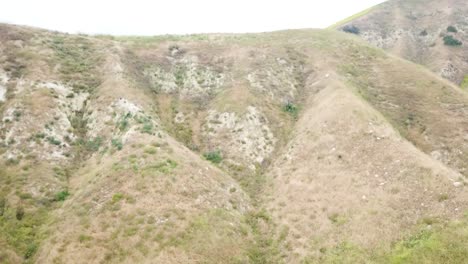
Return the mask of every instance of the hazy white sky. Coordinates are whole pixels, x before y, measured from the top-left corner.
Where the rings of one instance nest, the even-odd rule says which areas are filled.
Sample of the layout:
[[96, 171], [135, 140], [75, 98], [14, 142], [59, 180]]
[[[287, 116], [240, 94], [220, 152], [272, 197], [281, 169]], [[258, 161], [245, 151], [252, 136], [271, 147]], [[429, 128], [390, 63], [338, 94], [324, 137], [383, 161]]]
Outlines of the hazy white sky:
[[147, 35], [201, 33], [226, 32], [256, 32], [298, 28], [323, 28], [385, 0], [229, 0], [93, 0], [2, 0], [0, 11], [0, 22], [4, 22], [38, 27], [74, 33], [96, 33], [126, 35]]

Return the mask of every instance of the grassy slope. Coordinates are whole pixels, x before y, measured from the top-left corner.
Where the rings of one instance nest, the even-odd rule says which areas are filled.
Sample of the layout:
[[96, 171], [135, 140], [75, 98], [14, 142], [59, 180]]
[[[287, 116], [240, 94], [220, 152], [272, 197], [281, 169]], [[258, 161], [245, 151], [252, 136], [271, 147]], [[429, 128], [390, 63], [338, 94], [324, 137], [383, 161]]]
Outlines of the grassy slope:
[[[444, 44], [443, 38], [448, 35], [462, 42], [466, 42], [466, 11], [468, 7], [467, 2], [462, 0], [448, 1], [426, 1], [414, 0], [408, 1], [392, 0], [377, 6], [363, 16], [352, 17], [332, 29], [338, 29], [347, 24], [352, 24], [360, 29], [360, 35], [374, 45], [385, 49], [398, 56], [425, 66], [445, 78], [457, 84], [462, 84], [467, 70], [464, 58], [467, 51], [466, 45], [452, 46]], [[447, 31], [448, 26], [455, 27], [457, 32], [451, 32]]]
[[[273, 179], [268, 171], [275, 166], [270, 163], [280, 158], [291, 138], [290, 131], [303, 129], [301, 118], [309, 108], [316, 93], [327, 89], [332, 84], [325, 80], [338, 81], [343, 89], [362, 95], [368, 104], [378, 110], [386, 119], [378, 118], [381, 126], [389, 128], [388, 121], [410, 142], [427, 154], [439, 149], [445, 164], [456, 170], [461, 170], [466, 160], [454, 150], [463, 146], [461, 132], [465, 125], [461, 114], [466, 106], [466, 96], [426, 71], [406, 62], [391, 58], [381, 51], [369, 47], [353, 37], [331, 31], [302, 30], [260, 34], [111, 39], [103, 38], [83, 40], [99, 46], [104, 58], [103, 73], [87, 107], [88, 130], [80, 134], [83, 141], [91, 140], [91, 149], [100, 150], [92, 156], [82, 155], [84, 168], [73, 168], [69, 187], [72, 194], [70, 200], [46, 210], [54, 212], [49, 227], [40, 226], [50, 220], [42, 220], [36, 227], [49, 231], [37, 241], [47, 238], [37, 256], [39, 262], [74, 261], [79, 248], [81, 258], [93, 261], [148, 261], [155, 258], [167, 263], [203, 260], [214, 263], [225, 260], [259, 263], [277, 263], [279, 259], [296, 261], [312, 253], [333, 263], [354, 256], [370, 260], [369, 244], [361, 249], [359, 241], [372, 238], [359, 230], [365, 222], [347, 215], [343, 218], [340, 209], [320, 213], [320, 220], [336, 239], [305, 246], [301, 235], [315, 233], [301, 228], [318, 224], [313, 218], [283, 219], [277, 211], [268, 211], [262, 192], [267, 184], [277, 184], [282, 178]], [[145, 70], [148, 62], [168, 63], [163, 59], [173, 44], [185, 49], [188, 55], [198, 55], [202, 65], [220, 68], [237, 82], [222, 87], [223, 91], [203, 99], [201, 111], [199, 101], [182, 101], [180, 111], [199, 111], [192, 121], [193, 138], [188, 137], [172, 124], [173, 113], [147, 130], [147, 119], [125, 119], [126, 113], [106, 108], [121, 97], [138, 104], [152, 120], [158, 120], [162, 95], [148, 89], [146, 77], [136, 74]], [[209, 137], [197, 131], [197, 124], [207, 122], [203, 117], [207, 110], [230, 111], [243, 115], [248, 105], [255, 105], [271, 122], [268, 126], [279, 139], [268, 161], [251, 171], [224, 160], [218, 165], [223, 171], [213, 167], [201, 159], [204, 150], [210, 150]], [[372, 206], [361, 207], [372, 215], [367, 220], [380, 217], [385, 211], [380, 210], [382, 199], [390, 203], [392, 219], [396, 219], [407, 199], [414, 202], [422, 200], [432, 208], [439, 208], [447, 203], [447, 209], [436, 210], [442, 221], [459, 217], [460, 213], [445, 213], [465, 198], [459, 190], [454, 191], [446, 177], [438, 184], [432, 172], [423, 183], [414, 185], [417, 195], [410, 196], [411, 190], [403, 186], [394, 200], [385, 192], [395, 190], [390, 187], [380, 192]], [[433, 237], [441, 250], [448, 250], [445, 237], [454, 235], [449, 229], [436, 229], [436, 235], [417, 247], [398, 247], [386, 254], [411, 258], [434, 248]], [[402, 143], [397, 143], [393, 155], [409, 155], [407, 163], [416, 158], [412, 174], [403, 179], [409, 180], [427, 173], [423, 167], [440, 168], [440, 164]], [[29, 78], [72, 78], [73, 84], [86, 90], [95, 84], [93, 74], [82, 79], [65, 68], [65, 72], [31, 72]], [[298, 151], [289, 158], [306, 163], [289, 171], [292, 183], [301, 180], [302, 175], [320, 175], [319, 171], [309, 166], [312, 162]], [[358, 181], [365, 181], [360, 163], [328, 167], [328, 160], [317, 161], [317, 169], [324, 165], [324, 171], [333, 174], [350, 170]], [[253, 89], [246, 81], [246, 75], [256, 71], [261, 76], [269, 76], [264, 84], [274, 92], [272, 97], [262, 96], [263, 92]], [[82, 66], [87, 70], [95, 62], [73, 65], [74, 59], [67, 60], [67, 54], [74, 54], [77, 39], [71, 38], [68, 46], [54, 41], [58, 48], [73, 49], [57, 57], [70, 67]], [[15, 249], [19, 256], [12, 255], [11, 250], [5, 250], [2, 256], [13, 263], [28, 251], [26, 243]], [[336, 132], [337, 140], [349, 145], [351, 153], [360, 149], [352, 145], [356, 139]], [[409, 233], [426, 215], [408, 219], [409, 224], [398, 227]], [[225, 146], [222, 153], [234, 161], [240, 157], [236, 148]], [[172, 135], [190, 148], [192, 143], [199, 143], [200, 153], [192, 152], [171, 138]], [[284, 111], [285, 101], [291, 100], [297, 107], [292, 114]], [[305, 137], [302, 143], [315, 154], [314, 140]], [[345, 120], [357, 119], [365, 125], [367, 110]], [[358, 241], [356, 247], [341, 243], [345, 237]], [[369, 158], [388, 150], [383, 147], [378, 150], [369, 150]], [[277, 197], [293, 203], [295, 198], [285, 193]], [[96, 148], [92, 147], [96, 134], [104, 140]], [[445, 177], [456, 175], [451, 169], [441, 168]], [[442, 194], [422, 192], [423, 186], [430, 190], [444, 190]], [[159, 130], [171, 133], [161, 141], [157, 134]], [[281, 89], [296, 84], [297, 94]], [[409, 104], [410, 98], [422, 98], [422, 104]], [[98, 120], [105, 120], [109, 116], [115, 116], [105, 126]], [[360, 100], [347, 94], [351, 105]], [[376, 164], [369, 163], [369, 171], [380, 169]], [[384, 241], [391, 242], [396, 237], [383, 235]], [[216, 135], [221, 138], [233, 136], [229, 132]], [[203, 168], [209, 168], [210, 173], [197, 175]], [[349, 189], [344, 188], [339, 195], [350, 195]], [[16, 224], [27, 223], [12, 219], [10, 211], [7, 216]], [[321, 204], [310, 200], [306, 204], [316, 207]], [[229, 98], [234, 95], [241, 97], [241, 103]], [[155, 223], [169, 218], [169, 225]], [[451, 194], [447, 199], [439, 200], [446, 192]], [[323, 185], [334, 183], [324, 178]], [[126, 57], [125, 50], [136, 53]], [[463, 246], [466, 240], [460, 239], [458, 245]], [[213, 58], [204, 54], [208, 48]], [[9, 178], [19, 178], [15, 171]], [[386, 262], [386, 256], [375, 261]], [[433, 98], [442, 98], [443, 105]], [[460, 205], [457, 212], [467, 209]], [[84, 42], [78, 38], [78, 48]], [[319, 131], [317, 137], [327, 136]], [[275, 206], [283, 207], [280, 200]], [[145, 146], [152, 141], [155, 146]], [[203, 76], [207, 70], [201, 67]], [[201, 204], [193, 204], [198, 198]], [[307, 114], [316, 117], [313, 111]], [[330, 121], [341, 119], [335, 116]], [[166, 110], [174, 111], [170, 105]]]

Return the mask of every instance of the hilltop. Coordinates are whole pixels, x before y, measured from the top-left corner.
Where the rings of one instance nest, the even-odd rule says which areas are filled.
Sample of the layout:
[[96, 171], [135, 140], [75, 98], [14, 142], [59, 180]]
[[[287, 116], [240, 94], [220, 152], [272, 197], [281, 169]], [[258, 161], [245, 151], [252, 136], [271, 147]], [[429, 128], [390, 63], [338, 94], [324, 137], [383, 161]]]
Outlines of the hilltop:
[[359, 35], [373, 45], [386, 50], [398, 56], [425, 66], [441, 76], [465, 88], [468, 87], [468, 24], [466, 23], [468, 11], [468, 2], [461, 0], [444, 0], [440, 1], [432, 0], [390, 0], [361, 13], [333, 26], [335, 28], [342, 30], [346, 28]]

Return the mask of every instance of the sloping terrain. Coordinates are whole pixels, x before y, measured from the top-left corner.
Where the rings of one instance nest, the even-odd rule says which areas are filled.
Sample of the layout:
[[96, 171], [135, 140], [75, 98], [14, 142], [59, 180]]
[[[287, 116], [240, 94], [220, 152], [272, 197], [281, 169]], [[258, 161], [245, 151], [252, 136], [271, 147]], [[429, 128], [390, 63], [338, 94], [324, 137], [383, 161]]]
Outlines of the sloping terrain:
[[[468, 242], [466, 213], [468, 197], [466, 193], [468, 154], [468, 96], [466, 92], [417, 65], [394, 57], [365, 43], [353, 35], [333, 31], [297, 30], [258, 34], [225, 34], [153, 37], [126, 37], [71, 35], [1, 24], [1, 68], [0, 181], [0, 262], [76, 263], [382, 263], [417, 260], [421, 254], [435, 261], [443, 257], [436, 249], [452, 254], [449, 263], [457, 263], [468, 255], [465, 249]], [[406, 246], [415, 239], [416, 246]]]
[[335, 25], [334, 27], [342, 30], [346, 30], [359, 35], [364, 39], [375, 46], [385, 49], [399, 56], [425, 66], [441, 76], [465, 87], [468, 85], [468, 65], [467, 61], [468, 55], [468, 26], [467, 22], [468, 2], [461, 0], [445, 0], [441, 1], [423, 0], [391, 0], [377, 6], [362, 15]]

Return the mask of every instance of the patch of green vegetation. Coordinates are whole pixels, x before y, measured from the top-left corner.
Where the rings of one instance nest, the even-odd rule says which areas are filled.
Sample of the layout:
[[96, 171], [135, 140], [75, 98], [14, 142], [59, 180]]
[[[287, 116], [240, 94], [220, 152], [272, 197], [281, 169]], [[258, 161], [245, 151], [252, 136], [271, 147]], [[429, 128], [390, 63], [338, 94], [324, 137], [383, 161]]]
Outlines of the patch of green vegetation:
[[347, 218], [342, 215], [338, 213], [333, 213], [328, 216], [328, 217], [331, 222], [337, 225], [342, 225], [347, 222]]
[[441, 202], [445, 201], [449, 199], [449, 195], [444, 193], [445, 194], [440, 194], [438, 198], [438, 201]]
[[[344, 242], [331, 249], [324, 248], [319, 251], [323, 254], [318, 257], [308, 257], [302, 263], [318, 263], [322, 264], [331, 263], [369, 263], [410, 264], [414, 263], [435, 264], [443, 263], [452, 264], [465, 263], [468, 258], [468, 215], [462, 220], [453, 222], [449, 224], [437, 224], [439, 221], [429, 220], [423, 220], [423, 225], [417, 233], [393, 244], [391, 250], [385, 250], [377, 248], [367, 250], [359, 247], [348, 242]], [[428, 221], [432, 226], [431, 230], [427, 228]]]
[[184, 84], [186, 76], [186, 68], [185, 70], [182, 66], [178, 66], [175, 71], [174, 74], [175, 79], [175, 83], [179, 88], [184, 86]]
[[22, 112], [19, 110], [14, 110], [13, 114], [14, 118], [15, 121], [19, 121], [20, 117], [22, 116]]
[[101, 61], [101, 57], [97, 52], [93, 45], [86, 37], [54, 36], [49, 42], [49, 46], [55, 52], [54, 61], [60, 66], [59, 69], [61, 79], [69, 85], [73, 87], [75, 91], [82, 91], [91, 92], [101, 83], [97, 67]]
[[123, 148], [123, 144], [121, 140], [122, 139], [112, 139], [111, 142], [112, 146], [116, 148], [118, 150], [122, 150]]
[[57, 145], [57, 146], [61, 145], [61, 141], [52, 136], [47, 137], [46, 139], [50, 144]]
[[281, 234], [280, 239], [276, 239], [273, 234], [273, 224], [270, 217], [265, 210], [261, 210], [248, 213], [245, 219], [246, 224], [251, 228], [254, 241], [247, 249], [247, 255], [251, 263], [259, 264], [264, 263], [281, 263], [280, 252], [279, 247], [280, 249], [281, 238], [286, 237], [286, 234]]
[[205, 159], [215, 164], [220, 164], [223, 159], [223, 158], [220, 151], [211, 151], [209, 152], [203, 154], [203, 155]]
[[27, 260], [33, 257], [40, 243], [45, 236], [46, 235], [40, 232], [40, 228], [47, 219], [47, 209], [45, 208], [36, 209], [33, 211], [26, 212], [22, 206], [15, 208], [8, 206], [4, 208], [3, 215], [0, 215], [0, 239], [5, 242], [21, 256], [21, 255]]
[[38, 133], [34, 135], [35, 138], [40, 139], [44, 139], [46, 136], [46, 134], [44, 133]]
[[467, 89], [468, 87], [468, 75], [465, 75], [463, 80], [460, 85], [462, 87], [460, 88]]
[[191, 147], [193, 144], [192, 140], [193, 132], [191, 128], [183, 124], [174, 124], [173, 131], [175, 132], [173, 132], [176, 138], [182, 142], [185, 145], [189, 147]]
[[9, 158], [5, 161], [5, 165], [7, 166], [11, 166], [18, 165], [20, 163], [20, 159], [18, 158]]
[[65, 201], [66, 199], [70, 194], [68, 190], [65, 190], [61, 191], [55, 194], [55, 201]]
[[466, 218], [464, 221], [450, 224], [450, 225], [443, 227], [437, 227], [432, 230], [426, 229], [396, 244], [390, 253], [389, 253], [381, 259], [387, 263], [397, 264], [410, 263], [424, 263], [428, 264], [435, 263], [464, 263], [468, 258], [468, 222]]
[[24, 218], [25, 213], [24, 208], [22, 205], [20, 205], [16, 208], [15, 215], [16, 219], [20, 221]]
[[81, 234], [78, 239], [80, 243], [84, 243], [88, 241], [91, 241], [92, 239], [92, 237], [87, 235]]
[[131, 113], [128, 113], [120, 119], [117, 125], [120, 131], [123, 132], [127, 130], [129, 125], [129, 120], [131, 117]]
[[81, 137], [83, 137], [86, 135], [87, 129], [87, 121], [89, 121], [85, 118], [84, 117], [84, 112], [82, 111], [76, 111], [74, 115], [69, 117], [69, 120], [75, 134], [76, 134]]
[[443, 40], [445, 45], [450, 46], [461, 46], [463, 43], [459, 40], [450, 35], [448, 35], [443, 38]]
[[145, 148], [144, 152], [148, 154], [153, 155], [157, 153], [157, 150], [155, 148], [149, 147], [147, 148]]
[[98, 150], [101, 146], [103, 141], [101, 137], [95, 137], [85, 142], [84, 145], [87, 151], [94, 152]]
[[282, 110], [285, 112], [290, 114], [291, 115], [295, 118], [297, 118], [298, 117], [299, 109], [294, 103], [289, 102], [284, 105]]
[[153, 133], [153, 126], [152, 122], [148, 121], [146, 121], [143, 125], [142, 129], [141, 130], [142, 133], [144, 133], [152, 135]]
[[124, 194], [120, 193], [115, 193], [112, 197], [112, 203], [116, 203], [123, 199], [124, 198]]
[[170, 159], [168, 159], [166, 160], [153, 165], [150, 165], [144, 168], [144, 171], [147, 172], [153, 171], [155, 170], [161, 173], [162, 173], [166, 174], [171, 172], [173, 170], [178, 166], [177, 162], [174, 161]]
[[306, 257], [301, 263], [308, 264], [343, 264], [366, 263], [375, 263], [366, 251], [355, 245], [349, 242], [343, 242], [338, 245], [334, 247], [329, 249], [325, 248], [321, 248], [320, 251], [322, 255], [318, 257]]
[[6, 198], [2, 197], [0, 197], [0, 217], [4, 215], [6, 207]]
[[259, 240], [258, 241], [249, 236], [252, 232], [251, 228], [248, 224], [256, 225], [258, 237], [263, 232], [261, 227], [263, 219], [261, 215], [252, 215], [245, 219], [237, 219], [238, 216], [229, 211], [221, 209], [217, 209], [204, 214], [194, 217], [189, 226], [182, 232], [173, 236], [170, 235], [165, 237], [158, 234], [158, 240], [162, 244], [162, 248], [169, 247], [174, 247], [181, 248], [190, 253], [201, 257], [204, 263], [253, 263], [251, 264], [281, 263], [278, 258], [273, 257], [266, 245], [272, 244], [269, 239]]

